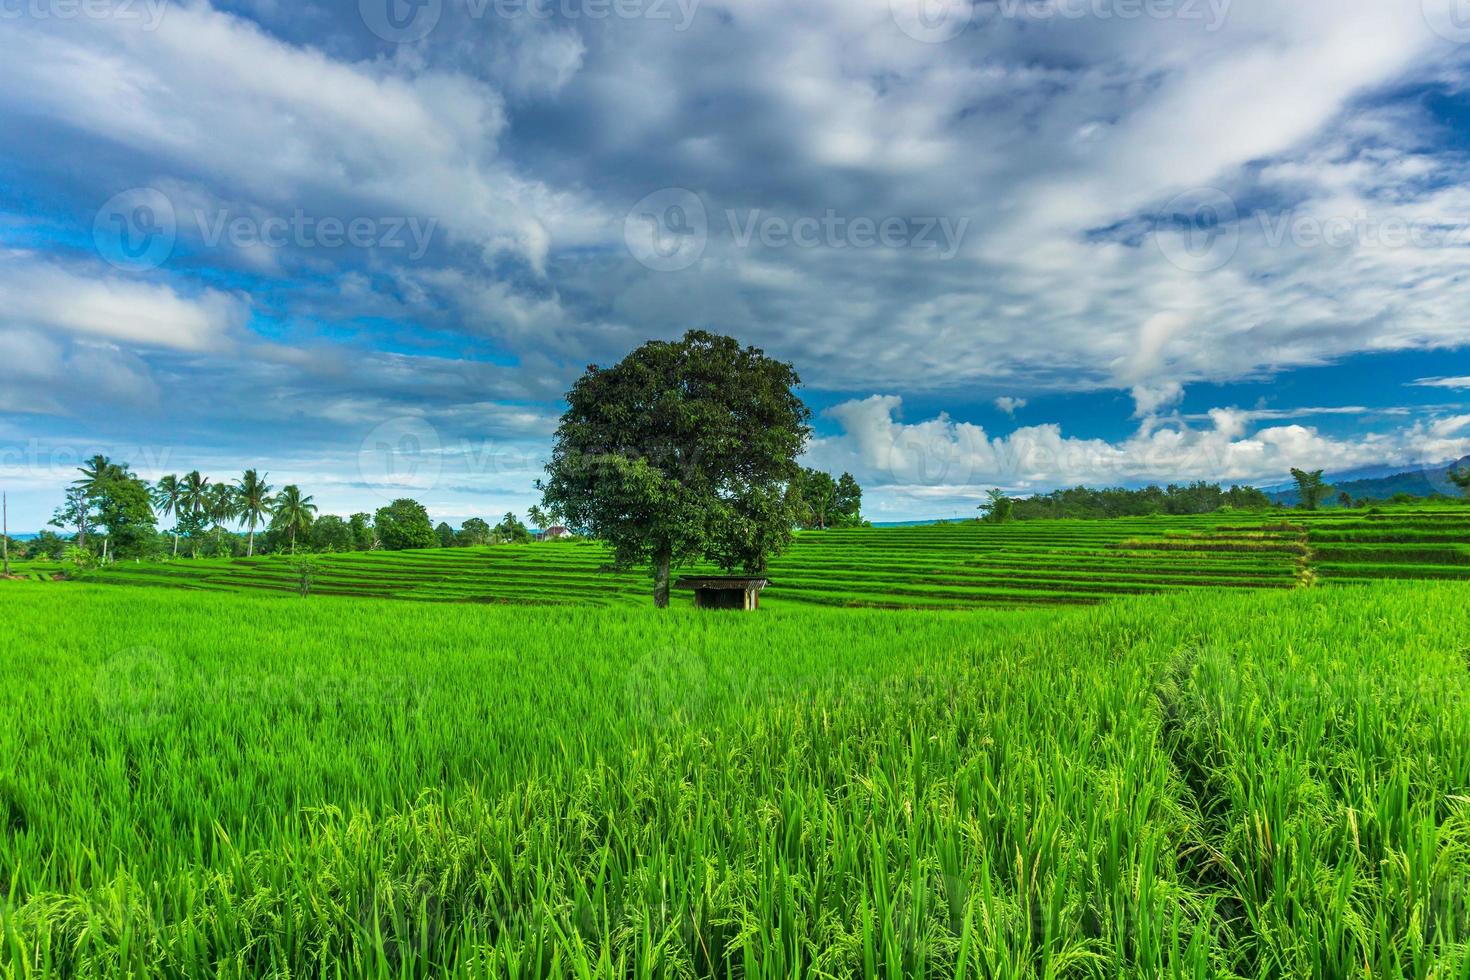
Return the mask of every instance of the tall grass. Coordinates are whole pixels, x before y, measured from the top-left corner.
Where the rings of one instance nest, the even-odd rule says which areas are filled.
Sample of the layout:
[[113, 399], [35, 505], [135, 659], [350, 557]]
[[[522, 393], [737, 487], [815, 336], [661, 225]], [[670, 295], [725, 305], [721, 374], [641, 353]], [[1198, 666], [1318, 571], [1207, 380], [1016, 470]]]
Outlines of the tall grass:
[[908, 977], [1462, 976], [1470, 927], [1464, 919], [1470, 732], [1466, 732], [1465, 586], [1391, 585], [1328, 592], [1212, 593], [1063, 612], [895, 613], [774, 608], [753, 616], [370, 602], [17, 583], [0, 590], [0, 713], [0, 972], [15, 976], [163, 977]]

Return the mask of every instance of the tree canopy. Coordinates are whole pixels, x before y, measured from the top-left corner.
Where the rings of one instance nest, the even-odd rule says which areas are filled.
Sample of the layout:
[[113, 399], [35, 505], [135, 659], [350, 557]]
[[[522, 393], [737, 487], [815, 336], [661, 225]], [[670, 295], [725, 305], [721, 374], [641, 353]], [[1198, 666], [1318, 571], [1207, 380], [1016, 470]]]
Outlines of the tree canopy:
[[1457, 467], [1448, 471], [1447, 477], [1466, 497], [1470, 497], [1470, 468], [1463, 468]]
[[1014, 510], [1015, 501], [1008, 497], [1003, 490], [996, 488], [987, 492], [987, 500], [976, 508], [983, 511], [982, 520], [991, 523], [1004, 523], [1010, 519]]
[[1016, 520], [1059, 518], [1084, 519], [1104, 519], [1158, 514], [1181, 515], [1213, 513], [1227, 507], [1239, 510], [1262, 510], [1271, 507], [1271, 500], [1258, 488], [1235, 486], [1225, 489], [1216, 483], [1197, 482], [1185, 485], [1150, 486], [1139, 489], [1077, 487], [1025, 498], [1010, 498], [1009, 518]]
[[816, 469], [804, 468], [794, 485], [798, 508], [796, 521], [802, 528], [815, 529], [857, 526], [861, 524], [861, 489], [850, 473], [844, 473], [836, 480], [829, 473]]
[[1298, 487], [1299, 499], [1299, 507], [1304, 510], [1313, 511], [1317, 510], [1332, 488], [1323, 480], [1324, 470], [1309, 471], [1293, 468], [1290, 472]]
[[376, 512], [374, 525], [381, 547], [387, 550], [406, 550], [431, 548], [438, 544], [438, 539], [426, 509], [417, 501], [402, 497]]
[[768, 559], [789, 545], [799, 506], [790, 489], [801, 473], [797, 461], [810, 434], [809, 411], [793, 391], [801, 382], [793, 367], [728, 337], [690, 330], [680, 341], [650, 341], [610, 368], [590, 367], [568, 394], [542, 489], [544, 506], [576, 530], [608, 541], [617, 565], [653, 564], [655, 605], [668, 605], [670, 567], [702, 559], [731, 572], [763, 573]]

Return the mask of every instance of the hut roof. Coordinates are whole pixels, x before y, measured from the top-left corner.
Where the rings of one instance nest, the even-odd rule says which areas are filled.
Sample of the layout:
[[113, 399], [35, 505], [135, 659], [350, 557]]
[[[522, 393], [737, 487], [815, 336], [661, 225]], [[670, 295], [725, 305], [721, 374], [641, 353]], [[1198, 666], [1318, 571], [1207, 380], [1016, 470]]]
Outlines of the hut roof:
[[738, 576], [724, 577], [716, 576], [714, 577], [688, 577], [679, 579], [673, 586], [679, 589], [762, 589], [771, 583], [765, 577], [748, 577]]

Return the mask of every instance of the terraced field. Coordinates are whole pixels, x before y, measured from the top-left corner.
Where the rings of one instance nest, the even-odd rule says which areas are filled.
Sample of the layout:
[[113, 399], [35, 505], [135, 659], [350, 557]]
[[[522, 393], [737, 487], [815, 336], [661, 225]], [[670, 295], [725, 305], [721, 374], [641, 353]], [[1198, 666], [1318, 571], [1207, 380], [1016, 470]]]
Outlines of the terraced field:
[[34, 581], [46, 581], [62, 573], [65, 567], [62, 563], [45, 559], [38, 560], [12, 560], [10, 564], [12, 575], [18, 578]]
[[[1376, 579], [1463, 579], [1470, 576], [1470, 507], [1440, 506], [1384, 511], [1325, 511], [1321, 514], [1220, 514], [1204, 517], [1153, 517], [1089, 522], [1048, 520], [999, 526], [974, 524], [803, 532], [790, 552], [772, 563], [765, 601], [789, 604], [900, 608], [1024, 607], [1028, 605], [1089, 604], [1117, 597], [1204, 588], [1279, 589]], [[647, 572], [613, 572], [602, 545], [576, 542], [514, 547], [319, 555], [313, 591], [329, 595], [528, 604], [624, 604], [648, 598]], [[298, 574], [290, 557], [121, 564], [91, 575], [98, 582], [204, 589], [297, 589]]]
[[[1003, 525], [965, 524], [802, 533], [789, 553], [773, 562], [764, 602], [777, 604], [930, 609], [1094, 604], [1114, 597], [1195, 589], [1286, 589], [1308, 584], [1338, 584], [1385, 578], [1470, 579], [1470, 507], [1439, 505], [1368, 512], [1235, 514], [1086, 521], [1037, 521]], [[603, 546], [586, 542], [387, 553], [359, 553], [316, 556], [316, 593], [424, 600], [548, 604], [620, 604], [646, 601], [650, 583], [646, 571], [613, 572]], [[90, 575], [97, 582], [234, 591], [242, 589], [297, 590], [298, 573], [290, 557], [119, 564]]]

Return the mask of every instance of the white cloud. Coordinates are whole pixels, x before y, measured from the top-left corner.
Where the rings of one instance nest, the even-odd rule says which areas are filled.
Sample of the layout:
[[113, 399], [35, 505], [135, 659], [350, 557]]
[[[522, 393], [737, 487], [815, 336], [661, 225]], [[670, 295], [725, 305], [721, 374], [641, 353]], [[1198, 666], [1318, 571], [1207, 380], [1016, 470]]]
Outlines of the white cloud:
[[503, 101], [495, 89], [462, 74], [431, 70], [408, 74], [376, 63], [349, 64], [311, 48], [284, 43], [246, 21], [201, 5], [171, 6], [154, 31], [114, 18], [69, 20], [64, 31], [47, 19], [11, 20], [0, 37], [0, 98], [14, 114], [49, 116], [102, 140], [152, 155], [174, 173], [222, 183], [271, 205], [352, 201], [355, 215], [436, 217], [456, 238], [492, 252], [510, 249], [541, 268], [558, 218], [575, 210], [571, 197], [522, 178], [497, 158], [497, 144], [507, 126]]
[[1441, 388], [1459, 390], [1470, 389], [1470, 377], [1443, 377], [1441, 378], [1425, 378], [1417, 380], [1411, 383], [1416, 386]]
[[[1337, 247], [1305, 242], [1291, 226], [1368, 215], [1369, 226], [1470, 227], [1470, 166], [1441, 141], [1414, 83], [1464, 85], [1458, 53], [1432, 35], [1413, 0], [1234, 0], [1220, 31], [1181, 19], [1015, 18], [976, 3], [972, 28], [945, 45], [918, 44], [894, 27], [889, 0], [705, 0], [687, 31], [644, 17], [579, 22], [485, 19], [458, 30], [462, 5], [445, 3], [443, 24], [426, 42], [392, 51], [363, 46], [355, 9], [294, 17], [274, 3], [248, 3], [278, 34], [198, 1], [171, 6], [155, 32], [114, 20], [13, 19], [0, 34], [0, 120], [39, 185], [25, 199], [67, 202], [48, 220], [58, 242], [90, 233], [91, 211], [128, 186], [157, 186], [180, 208], [435, 219], [446, 234], [419, 264], [395, 255], [201, 247], [182, 226], [175, 260], [142, 281], [39, 256], [0, 259], [0, 349], [32, 354], [25, 388], [6, 392], [11, 411], [79, 412], [89, 392], [136, 399], [139, 411], [92, 421], [167, 431], [186, 421], [228, 439], [244, 414], [322, 445], [351, 444], [362, 424], [408, 410], [432, 412], [451, 429], [534, 442], [575, 370], [614, 359], [641, 341], [699, 326], [728, 332], [794, 362], [812, 387], [832, 391], [1131, 391], [1140, 428], [1126, 441], [1078, 440], [1042, 424], [999, 437], [944, 417], [903, 425], [893, 404], [847, 403], [848, 434], [819, 447], [924, 500], [949, 478], [1040, 485], [1175, 476], [1178, 470], [1242, 479], [1313, 456], [1330, 466], [1461, 439], [1443, 420], [1355, 441], [1324, 436], [1303, 410], [1219, 409], [1200, 419], [1177, 416], [1185, 386], [1263, 376], [1366, 352], [1465, 347], [1470, 278], [1452, 240], [1393, 245], [1361, 233]], [[736, 247], [724, 211], [785, 218], [930, 218], [969, 223], [952, 260], [925, 249]], [[654, 274], [629, 258], [621, 240], [627, 208], [651, 192], [676, 185], [700, 194], [713, 228], [701, 263], [679, 274]], [[1217, 186], [1240, 205], [1231, 260], [1210, 272], [1172, 265], [1154, 219], [1179, 192]], [[281, 319], [272, 344], [242, 340], [245, 302], [217, 289], [253, 275], [273, 280], [257, 302]], [[161, 385], [169, 391], [161, 419], [147, 420]], [[445, 357], [389, 354], [422, 344]], [[320, 479], [343, 480], [331, 456]], [[1024, 399], [995, 400], [1010, 415]]]
[[6, 381], [0, 388], [0, 411], [29, 416], [110, 413], [125, 409], [134, 413], [158, 408], [161, 393], [150, 369], [141, 359], [110, 344], [92, 342], [61, 335], [48, 335], [33, 329], [11, 327], [0, 322], [0, 364], [4, 365]]
[[1160, 410], [1177, 404], [1182, 401], [1184, 394], [1183, 386], [1177, 382], [1168, 381], [1153, 385], [1139, 385], [1134, 387], [1131, 392], [1135, 405], [1134, 418], [1146, 418], [1156, 415]]
[[817, 441], [810, 453], [822, 466], [852, 471], [866, 487], [875, 487], [892, 498], [907, 498], [910, 512], [922, 512], [924, 501], [998, 486], [1021, 493], [1081, 484], [1096, 486], [1201, 480], [1252, 483], [1279, 481], [1293, 466], [1341, 470], [1372, 464], [1399, 464], [1408, 467], [1470, 454], [1470, 416], [1421, 421], [1392, 431], [1341, 439], [1300, 424], [1253, 427], [1252, 412], [1221, 407], [1209, 413], [1210, 425], [1196, 427], [1180, 422], [1147, 421], [1131, 436], [1117, 442], [1069, 437], [1055, 424], [1021, 427], [1004, 436], [993, 436], [980, 425], [955, 421], [946, 415], [914, 423], [900, 422], [901, 397], [876, 396], [835, 406], [826, 413], [841, 425], [842, 434]]
[[232, 331], [244, 324], [246, 304], [237, 297], [209, 289], [196, 296], [183, 296], [170, 287], [100, 273], [97, 268], [65, 268], [27, 253], [0, 251], [0, 325], [62, 332], [119, 342], [140, 347], [201, 351], [223, 347]]
[[1026, 407], [1028, 403], [1027, 399], [1009, 396], [1002, 396], [994, 399], [994, 404], [997, 409], [1009, 416], [1014, 417], [1017, 411]]

